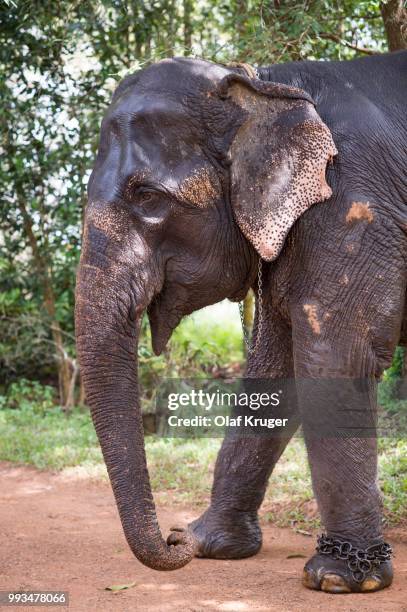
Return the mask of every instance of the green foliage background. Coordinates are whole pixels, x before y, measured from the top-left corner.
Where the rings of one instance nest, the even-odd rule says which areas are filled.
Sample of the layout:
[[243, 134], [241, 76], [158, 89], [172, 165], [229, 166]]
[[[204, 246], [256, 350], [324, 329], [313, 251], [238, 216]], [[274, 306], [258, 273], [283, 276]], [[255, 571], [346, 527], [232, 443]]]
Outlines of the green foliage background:
[[[0, 3], [0, 95], [2, 101], [0, 191], [0, 385], [7, 386], [20, 377], [52, 383], [56, 381], [56, 360], [64, 350], [67, 359], [74, 359], [73, 327], [74, 277], [80, 251], [83, 210], [86, 202], [86, 187], [97, 145], [99, 124], [114, 87], [121, 78], [153, 61], [172, 55], [196, 55], [222, 62], [233, 60], [264, 64], [295, 59], [349, 58], [358, 54], [357, 48], [381, 51], [386, 47], [379, 2], [293, 1], [264, 3], [259, 1], [167, 0], [59, 1], [52, 4], [34, 0], [16, 1], [8, 0]], [[58, 348], [52, 330], [57, 325], [60, 330], [63, 346]], [[152, 357], [145, 341], [140, 348], [142, 358]]]
[[[66, 363], [70, 373], [76, 369], [73, 320], [75, 271], [80, 253], [83, 213], [86, 202], [86, 185], [96, 151], [101, 118], [118, 80], [150, 63], [172, 55], [198, 56], [219, 62], [242, 61], [259, 65], [286, 61], [347, 59], [368, 53], [386, 51], [387, 45], [380, 1], [294, 0], [267, 2], [256, 0], [143, 0], [96, 0], [44, 2], [40, 0], [0, 0], [0, 68], [1, 128], [0, 155], [0, 459], [31, 463], [39, 467], [101, 469], [101, 456], [87, 410], [75, 408], [69, 416], [61, 414], [58, 404], [66, 401], [61, 386], [61, 361]], [[144, 408], [152, 407], [154, 388], [160, 376], [226, 375], [239, 373], [243, 358], [240, 330], [235, 326], [194, 316], [179, 326], [164, 357], [152, 356], [147, 325], [139, 348], [140, 376]], [[208, 499], [212, 465], [218, 446], [218, 440], [187, 441], [149, 438], [146, 446], [155, 490], [177, 492], [177, 501]], [[304, 477], [305, 450], [297, 439], [281, 459], [271, 484], [274, 503], [265, 516], [295, 525], [307, 515], [302, 509], [312, 496], [308, 472]], [[380, 457], [387, 512], [392, 521], [404, 516], [406, 481], [405, 441], [389, 439], [380, 443]], [[400, 348], [380, 390], [380, 400], [392, 417], [405, 408], [405, 402], [395, 399], [403, 366], [403, 353]], [[79, 388], [74, 399], [80, 401]]]

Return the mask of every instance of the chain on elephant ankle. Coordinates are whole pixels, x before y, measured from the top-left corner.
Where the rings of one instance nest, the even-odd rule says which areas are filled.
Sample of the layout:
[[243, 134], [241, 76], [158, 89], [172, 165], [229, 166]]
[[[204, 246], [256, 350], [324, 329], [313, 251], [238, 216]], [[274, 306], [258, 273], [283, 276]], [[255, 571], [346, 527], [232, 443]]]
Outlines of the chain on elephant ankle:
[[248, 336], [244, 321], [244, 309], [243, 302], [239, 302], [239, 309], [243, 333], [243, 337], [247, 350], [247, 354], [250, 355], [256, 351], [262, 334], [263, 322], [263, 297], [262, 274], [262, 260], [259, 256], [258, 267], [258, 271], [257, 280], [258, 288], [256, 302], [256, 309], [258, 313], [256, 338], [253, 346], [252, 341]]
[[355, 582], [360, 583], [364, 581], [366, 577], [370, 575], [373, 569], [385, 562], [391, 559], [393, 552], [391, 546], [385, 542], [364, 549], [358, 549], [349, 542], [328, 537], [324, 534], [318, 537], [316, 551], [320, 554], [329, 556], [334, 559], [339, 559], [347, 561], [347, 565]]

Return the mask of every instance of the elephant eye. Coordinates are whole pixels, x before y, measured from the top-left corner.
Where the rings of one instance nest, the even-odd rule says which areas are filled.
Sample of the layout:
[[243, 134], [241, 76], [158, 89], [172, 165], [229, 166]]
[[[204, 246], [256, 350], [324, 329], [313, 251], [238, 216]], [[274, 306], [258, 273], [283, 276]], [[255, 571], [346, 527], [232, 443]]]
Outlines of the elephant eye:
[[137, 195], [137, 199], [140, 204], [147, 204], [153, 201], [154, 193], [153, 191], [143, 190], [144, 191], [140, 191]]
[[143, 219], [155, 223], [160, 217], [160, 219], [169, 212], [168, 199], [164, 194], [152, 188], [144, 187], [138, 189], [134, 195], [133, 204], [133, 208], [134, 212], [137, 216], [141, 215]]

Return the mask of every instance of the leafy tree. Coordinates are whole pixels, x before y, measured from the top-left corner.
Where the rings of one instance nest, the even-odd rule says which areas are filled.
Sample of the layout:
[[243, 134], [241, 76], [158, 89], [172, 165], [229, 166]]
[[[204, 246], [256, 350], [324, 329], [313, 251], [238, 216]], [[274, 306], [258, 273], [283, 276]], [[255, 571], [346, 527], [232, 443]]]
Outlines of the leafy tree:
[[[0, 214], [2, 233], [0, 248], [0, 278], [3, 291], [1, 303], [1, 325], [7, 336], [18, 318], [29, 313], [37, 336], [44, 340], [40, 346], [31, 345], [41, 371], [43, 355], [49, 352], [42, 344], [51, 342], [58, 373], [61, 404], [72, 405], [72, 375], [76, 372], [73, 347], [73, 277], [79, 254], [82, 210], [85, 201], [83, 180], [94, 151], [89, 140], [90, 132], [84, 128], [88, 122], [84, 116], [90, 111], [78, 109], [77, 102], [80, 92], [66, 66], [66, 59], [76, 51], [76, 41], [70, 30], [72, 12], [71, 3], [45, 4], [40, 1], [9, 6], [1, 5], [0, 49], [2, 114], [2, 148], [5, 160], [0, 169], [0, 191], [2, 195]], [[6, 350], [2, 359], [6, 377], [12, 374]], [[14, 337], [22, 341], [30, 337], [20, 329]]]
[[0, 5], [0, 92], [2, 103], [0, 152], [3, 159], [0, 169], [0, 352], [1, 384], [8, 384], [18, 377], [51, 381], [58, 375], [60, 403], [68, 410], [75, 400], [74, 391], [78, 376], [73, 339], [74, 275], [79, 256], [86, 185], [96, 150], [100, 119], [116, 84], [121, 78], [153, 61], [172, 55], [195, 55], [222, 62], [234, 60], [260, 64], [290, 60], [351, 58], [356, 55], [384, 51], [387, 40], [391, 49], [406, 46], [406, 12], [400, 0], [383, 3], [373, 0], [290, 0], [265, 3], [261, 0], [233, 0], [226, 2], [210, 0], [96, 0], [45, 2], [38, 0], [4, 0]]

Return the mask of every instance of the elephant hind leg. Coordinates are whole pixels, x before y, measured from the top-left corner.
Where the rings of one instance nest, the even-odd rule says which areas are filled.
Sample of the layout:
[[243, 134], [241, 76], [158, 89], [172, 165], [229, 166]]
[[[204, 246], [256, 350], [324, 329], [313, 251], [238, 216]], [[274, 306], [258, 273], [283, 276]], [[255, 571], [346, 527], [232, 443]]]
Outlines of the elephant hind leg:
[[[393, 329], [385, 327], [384, 321], [374, 323], [381, 332], [373, 336], [365, 332], [374, 328], [371, 322], [356, 326], [354, 314], [350, 313], [340, 329], [332, 327], [324, 320], [324, 326], [317, 335], [310, 325], [305, 308], [298, 308], [293, 317], [294, 360], [297, 383], [298, 401], [311, 471], [313, 487], [322, 521], [328, 536], [338, 549], [353, 547], [359, 556], [366, 550], [383, 544], [381, 496], [377, 485], [376, 394], [376, 377], [388, 362], [397, 342], [400, 322], [395, 316]], [[392, 581], [392, 567], [389, 559], [361, 568], [369, 570], [365, 574], [358, 569], [352, 559], [337, 555], [334, 550], [321, 549], [305, 564], [303, 582], [306, 587], [336, 593], [375, 591], [387, 587]], [[396, 304], [391, 312], [397, 312]], [[388, 337], [393, 338], [391, 346]]]

